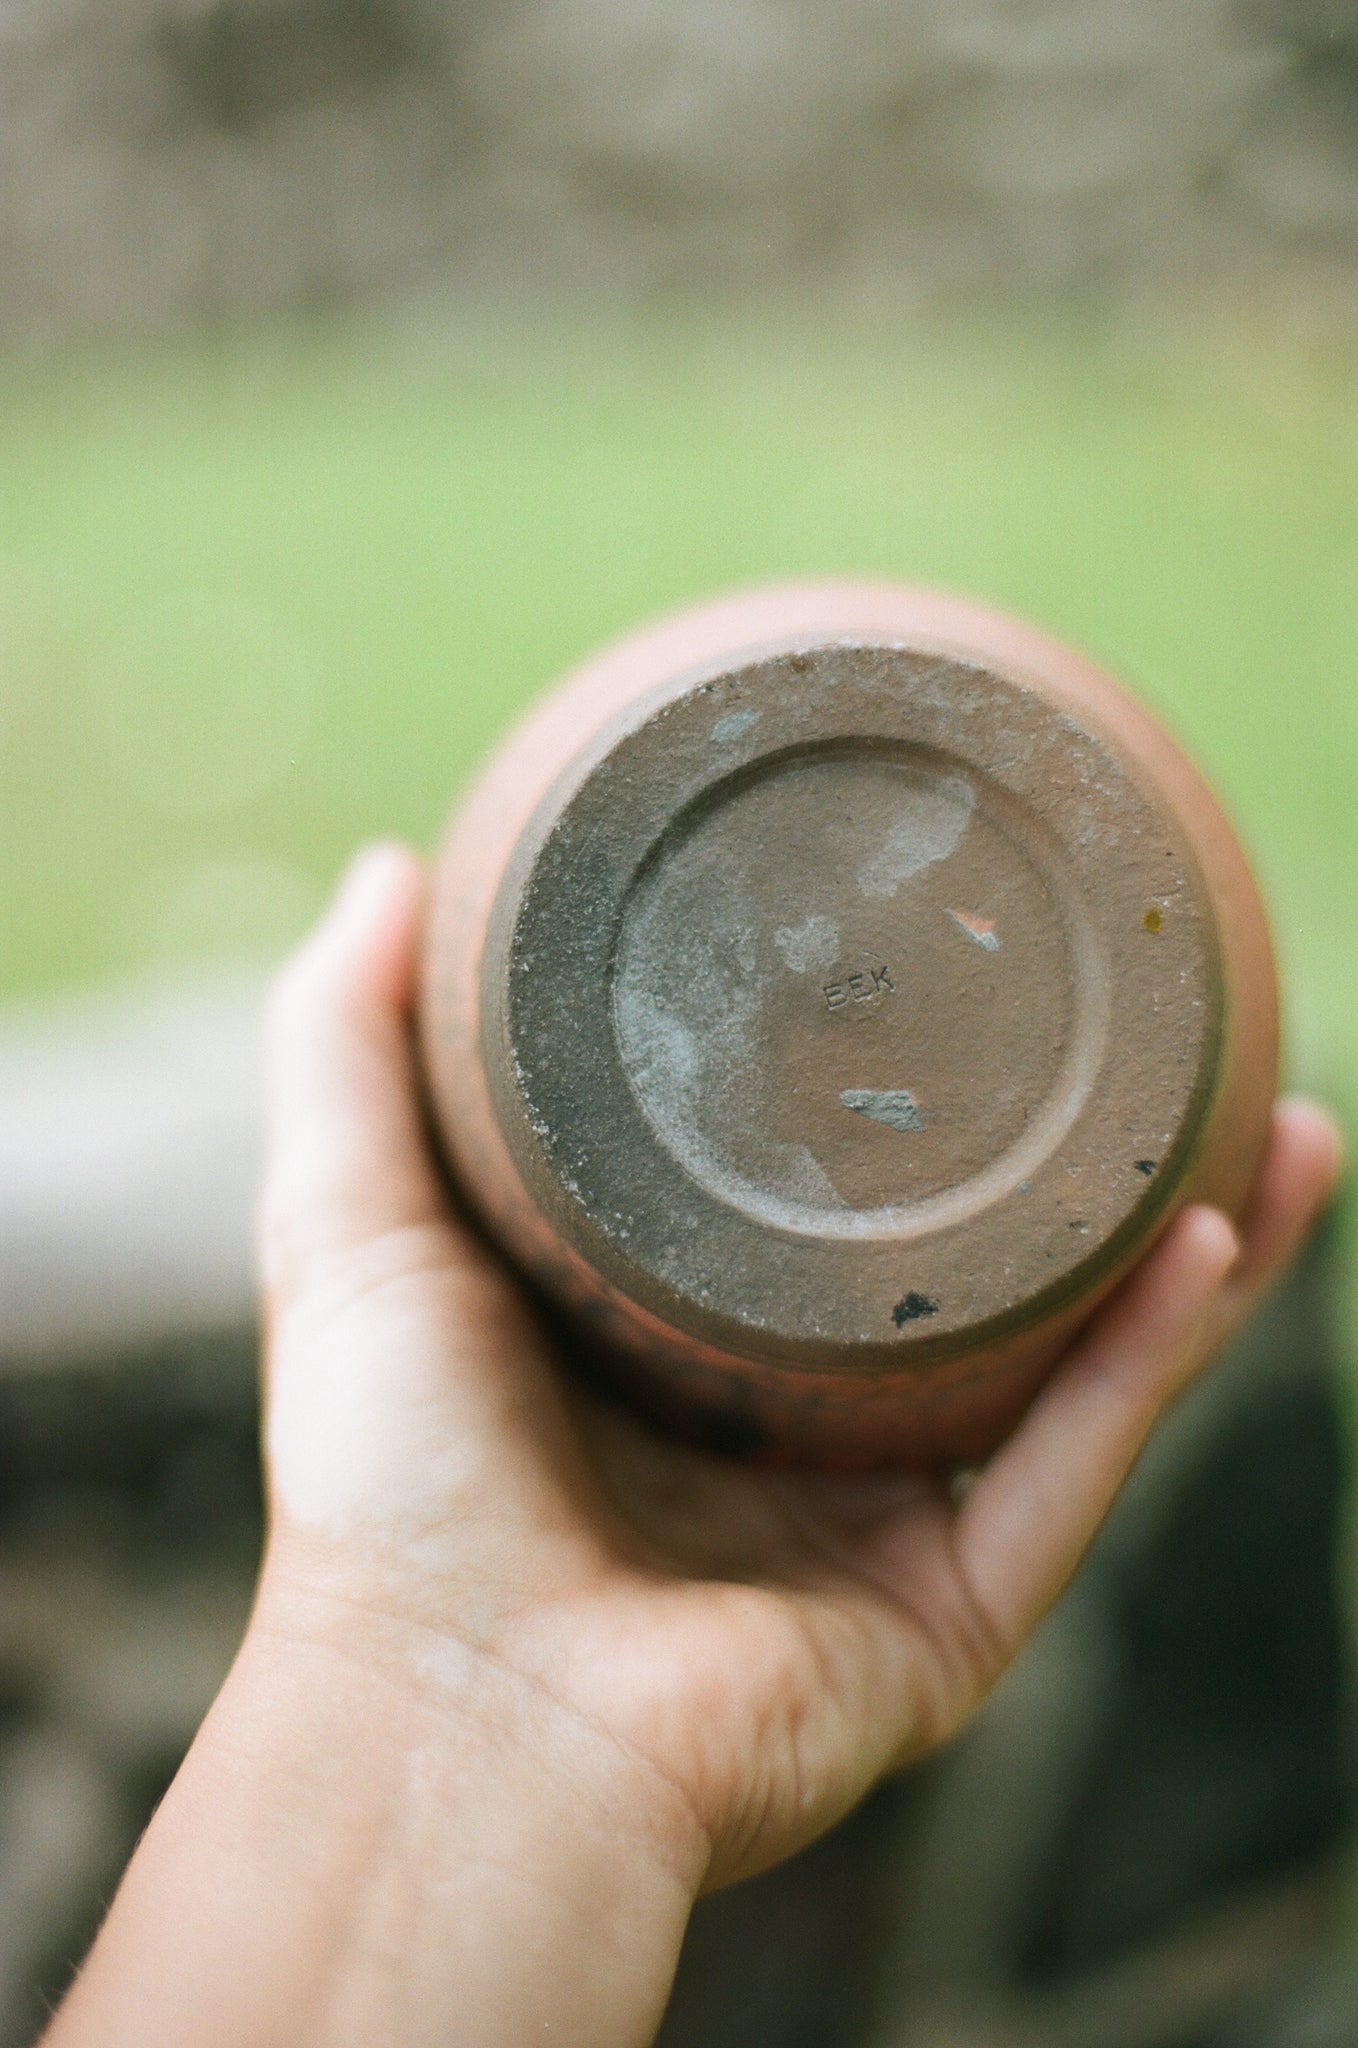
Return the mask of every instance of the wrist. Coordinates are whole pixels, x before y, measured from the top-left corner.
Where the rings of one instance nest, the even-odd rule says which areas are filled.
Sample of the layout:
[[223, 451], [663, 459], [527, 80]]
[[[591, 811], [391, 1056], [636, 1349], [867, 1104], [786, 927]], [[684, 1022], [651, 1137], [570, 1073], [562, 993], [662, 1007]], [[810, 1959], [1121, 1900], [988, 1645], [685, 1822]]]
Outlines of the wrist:
[[[68, 2014], [99, 1995], [126, 2018], [126, 2039], [320, 2048], [384, 2039], [490, 2048], [539, 2038], [597, 2048], [641, 2048], [658, 2026], [689, 1911], [705, 1869], [704, 1843], [651, 1771], [536, 1685], [453, 1637], [393, 1620], [356, 1602], [267, 1580], [234, 1670], [130, 1869]], [[124, 2038], [101, 2018], [100, 2043]]]

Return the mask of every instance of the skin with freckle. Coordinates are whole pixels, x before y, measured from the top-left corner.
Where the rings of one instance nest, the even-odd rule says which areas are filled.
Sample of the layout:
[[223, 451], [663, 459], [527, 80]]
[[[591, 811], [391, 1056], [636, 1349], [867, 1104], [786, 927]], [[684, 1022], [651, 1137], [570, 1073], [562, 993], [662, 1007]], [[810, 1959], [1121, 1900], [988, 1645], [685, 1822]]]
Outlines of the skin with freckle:
[[1189, 1200], [1206, 1198], [1237, 1214], [1257, 1169], [1277, 1072], [1276, 992], [1267, 927], [1245, 859], [1215, 800], [1169, 737], [1108, 677], [1036, 629], [965, 602], [883, 585], [799, 585], [720, 601], [639, 632], [566, 681], [509, 741], [453, 824], [438, 870], [422, 966], [421, 1041], [436, 1121], [453, 1174], [486, 1223], [581, 1333], [593, 1370], [666, 1424], [736, 1452], [834, 1465], [983, 1456], [1013, 1426], [1071, 1333]]

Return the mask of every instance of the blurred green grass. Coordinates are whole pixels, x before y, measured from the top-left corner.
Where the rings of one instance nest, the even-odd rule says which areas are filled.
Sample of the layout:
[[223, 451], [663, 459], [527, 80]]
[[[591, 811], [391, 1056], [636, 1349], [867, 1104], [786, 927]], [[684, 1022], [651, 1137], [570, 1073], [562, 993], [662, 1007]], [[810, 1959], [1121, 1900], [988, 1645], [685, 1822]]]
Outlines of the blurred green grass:
[[1211, 326], [986, 319], [874, 327], [811, 317], [729, 322], [655, 318], [606, 331], [545, 314], [517, 327], [287, 330], [0, 361], [0, 997], [29, 998], [213, 954], [275, 952], [305, 920], [349, 848], [368, 833], [399, 832], [427, 845], [475, 758], [535, 690], [599, 640], [681, 599], [755, 579], [846, 571], [936, 581], [1017, 608], [1111, 660], [1176, 727], [1220, 786], [1252, 846], [1272, 903], [1288, 982], [1293, 1071], [1358, 1105], [1358, 1057], [1349, 1023], [1358, 907], [1358, 350]]

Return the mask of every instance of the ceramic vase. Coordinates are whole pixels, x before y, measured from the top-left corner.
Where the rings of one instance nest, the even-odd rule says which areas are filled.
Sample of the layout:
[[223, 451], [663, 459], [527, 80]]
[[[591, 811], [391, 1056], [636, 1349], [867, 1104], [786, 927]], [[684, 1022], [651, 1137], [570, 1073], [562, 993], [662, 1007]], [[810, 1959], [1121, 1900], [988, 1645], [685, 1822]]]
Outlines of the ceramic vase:
[[487, 1228], [552, 1307], [578, 1365], [660, 1425], [727, 1453], [836, 1467], [974, 1463], [1010, 1431], [1079, 1327], [1190, 1199], [1241, 1210], [1261, 1159], [1277, 1072], [1277, 1004], [1268, 926], [1243, 853], [1213, 794], [1168, 734], [1106, 674], [1046, 632], [980, 605], [912, 588], [826, 582], [725, 597], [645, 628], [568, 677], [510, 736], [459, 809], [438, 859], [422, 976], [420, 1033], [435, 1121], [454, 1179]]

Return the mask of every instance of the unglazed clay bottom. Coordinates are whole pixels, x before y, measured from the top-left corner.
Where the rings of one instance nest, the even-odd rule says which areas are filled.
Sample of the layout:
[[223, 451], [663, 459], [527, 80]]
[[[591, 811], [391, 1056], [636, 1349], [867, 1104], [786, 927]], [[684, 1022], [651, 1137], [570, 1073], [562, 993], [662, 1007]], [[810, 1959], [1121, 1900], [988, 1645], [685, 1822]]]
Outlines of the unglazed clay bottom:
[[1242, 1206], [1261, 1156], [1277, 1071], [1276, 993], [1267, 927], [1245, 859], [1213, 796], [1171, 739], [1104, 674], [1034, 628], [962, 601], [879, 585], [807, 585], [728, 598], [643, 630], [569, 678], [510, 738], [455, 818], [438, 864], [422, 982], [421, 1039], [438, 1126], [454, 1176], [495, 1236], [561, 1313], [575, 1359], [660, 1423], [726, 1451], [828, 1465], [965, 1463], [985, 1455], [1015, 1423], [1075, 1330], [1188, 1199]]

